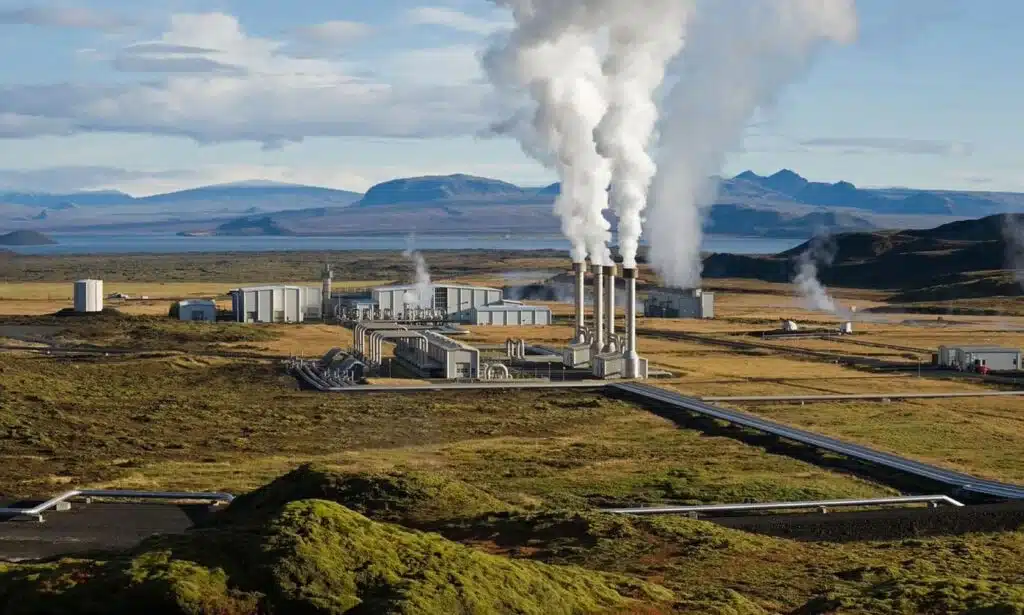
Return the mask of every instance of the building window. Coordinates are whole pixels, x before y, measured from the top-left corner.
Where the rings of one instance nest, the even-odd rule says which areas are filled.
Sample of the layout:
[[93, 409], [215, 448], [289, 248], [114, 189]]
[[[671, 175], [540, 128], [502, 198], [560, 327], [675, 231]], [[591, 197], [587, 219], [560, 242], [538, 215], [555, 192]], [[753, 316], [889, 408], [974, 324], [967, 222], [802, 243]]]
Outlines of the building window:
[[191, 314], [191, 321], [206, 321], [206, 314], [201, 311], [193, 311]]
[[276, 310], [274, 313], [274, 321], [277, 322], [284, 322], [285, 320], [285, 312], [282, 310]]
[[444, 287], [437, 287], [434, 291], [434, 309], [447, 312], [448, 308], [448, 289]]

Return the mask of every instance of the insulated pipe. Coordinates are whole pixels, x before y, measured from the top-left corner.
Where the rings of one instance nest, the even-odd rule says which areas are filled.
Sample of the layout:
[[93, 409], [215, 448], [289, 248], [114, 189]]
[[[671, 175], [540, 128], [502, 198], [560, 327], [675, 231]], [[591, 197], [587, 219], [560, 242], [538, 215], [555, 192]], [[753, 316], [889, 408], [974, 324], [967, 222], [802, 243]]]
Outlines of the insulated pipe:
[[609, 266], [605, 266], [603, 270], [605, 276], [606, 292], [606, 299], [605, 314], [607, 329], [605, 351], [610, 352], [614, 352], [618, 350], [615, 346], [615, 292], [616, 268], [614, 264]]
[[583, 343], [585, 339], [584, 333], [585, 325], [584, 311], [585, 277], [585, 263], [581, 262], [573, 262], [573, 268], [575, 279], [575, 343]]
[[627, 289], [625, 324], [626, 331], [625, 344], [625, 374], [627, 378], [637, 378], [639, 374], [639, 356], [637, 351], [636, 328], [636, 286], [637, 270], [633, 268], [624, 268], [623, 273]]
[[603, 287], [603, 267], [600, 265], [593, 265], [593, 271], [594, 291], [593, 295], [594, 315], [594, 339], [592, 345], [592, 353], [595, 357], [603, 352], [604, 348], [604, 321], [603, 298], [604, 294]]

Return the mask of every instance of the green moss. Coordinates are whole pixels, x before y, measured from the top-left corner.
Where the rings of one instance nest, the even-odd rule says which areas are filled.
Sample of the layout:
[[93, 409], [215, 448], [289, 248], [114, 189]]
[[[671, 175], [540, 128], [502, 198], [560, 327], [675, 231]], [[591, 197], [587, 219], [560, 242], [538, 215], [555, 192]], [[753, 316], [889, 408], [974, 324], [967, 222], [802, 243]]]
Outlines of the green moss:
[[871, 584], [836, 591], [811, 601], [798, 612], [804, 615], [822, 615], [836, 613], [869, 613], [875, 615], [940, 615], [951, 614], [974, 615], [1024, 615], [1024, 588], [1020, 584], [1002, 581], [945, 577], [926, 577], [912, 576], [896, 570], [881, 573]]
[[280, 512], [258, 527], [228, 524], [182, 537], [156, 539], [125, 556], [108, 561], [69, 561], [42, 565], [13, 565], [0, 570], [0, 604], [8, 605], [1, 613], [22, 615], [59, 612], [73, 614], [134, 613], [144, 604], [147, 611], [178, 614], [220, 613], [230, 615], [250, 613], [385, 614], [583, 614], [670, 601], [673, 595], [666, 589], [626, 577], [534, 562], [513, 560], [471, 549], [430, 533], [422, 533], [371, 520], [336, 503], [322, 500], [303, 500], [285, 505]]
[[341, 473], [319, 466], [307, 464], [273, 481], [266, 486], [237, 498], [224, 513], [224, 519], [231, 521], [259, 518], [276, 513], [290, 502], [306, 499], [317, 499], [333, 501], [376, 520], [395, 522], [412, 527], [424, 527], [440, 521], [472, 517], [495, 512], [508, 511], [512, 508], [489, 493], [443, 474], [416, 472], [359, 473], [351, 474]]

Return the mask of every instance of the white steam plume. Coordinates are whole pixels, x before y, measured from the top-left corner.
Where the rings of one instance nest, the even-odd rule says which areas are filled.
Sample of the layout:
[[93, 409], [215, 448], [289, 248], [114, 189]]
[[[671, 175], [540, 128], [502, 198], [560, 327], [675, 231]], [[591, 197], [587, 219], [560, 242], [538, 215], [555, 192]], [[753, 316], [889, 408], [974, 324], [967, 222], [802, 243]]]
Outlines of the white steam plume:
[[712, 202], [716, 189], [711, 178], [720, 171], [727, 153], [740, 148], [745, 127], [757, 110], [769, 107], [782, 89], [806, 73], [811, 61], [826, 42], [848, 43], [856, 37], [857, 21], [854, 0], [718, 0], [700, 2], [690, 25], [679, 78], [666, 99], [660, 131], [657, 174], [653, 182], [646, 222], [651, 261], [668, 286], [695, 287], [700, 283], [703, 209]]
[[659, 110], [654, 96], [664, 80], [668, 63], [683, 47], [686, 23], [693, 9], [693, 0], [635, 0], [618, 5], [609, 30], [607, 54], [603, 65], [607, 86], [609, 109], [595, 132], [600, 152], [612, 162], [611, 205], [618, 218], [618, 241], [624, 267], [635, 268], [637, 252], [642, 231], [642, 213], [647, 205], [648, 190], [657, 168], [648, 151], [658, 119]]
[[818, 263], [831, 264], [835, 254], [828, 247], [825, 237], [816, 237], [810, 243], [807, 249], [801, 253], [797, 260], [797, 269], [794, 283], [804, 303], [804, 307], [810, 310], [838, 314], [845, 311], [837, 305], [835, 301], [828, 293], [818, 278]]
[[430, 274], [424, 256], [413, 248], [412, 238], [410, 237], [403, 255], [415, 264], [415, 288], [413, 292], [406, 292], [402, 298], [405, 304], [421, 308], [430, 308], [432, 301], [432, 284]]
[[513, 30], [488, 50], [484, 57], [484, 67], [493, 84], [511, 94], [526, 89], [535, 105], [530, 138], [519, 135], [524, 151], [542, 163], [553, 164], [561, 183], [561, 193], [555, 202], [555, 211], [561, 218], [563, 232], [571, 244], [573, 261], [581, 262], [589, 255], [594, 264], [610, 264], [610, 225], [602, 213], [608, 206], [607, 188], [611, 179], [610, 163], [598, 153], [593, 133], [606, 111], [600, 56], [595, 46], [602, 19], [601, 6], [611, 0], [493, 0], [496, 4], [511, 8], [515, 22]]

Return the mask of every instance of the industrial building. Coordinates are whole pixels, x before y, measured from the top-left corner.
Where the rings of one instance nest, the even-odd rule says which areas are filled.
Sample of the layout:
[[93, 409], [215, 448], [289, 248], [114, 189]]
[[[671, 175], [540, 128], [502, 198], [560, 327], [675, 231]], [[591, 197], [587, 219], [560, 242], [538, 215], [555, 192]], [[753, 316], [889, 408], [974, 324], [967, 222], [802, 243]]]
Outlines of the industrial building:
[[706, 292], [701, 289], [682, 289], [660, 288], [650, 291], [644, 304], [644, 315], [648, 317], [675, 318], [710, 319], [714, 318], [714, 293]]
[[427, 330], [420, 332], [419, 337], [402, 337], [397, 340], [395, 354], [407, 367], [411, 368], [420, 376], [429, 378], [460, 379], [478, 378], [480, 374], [480, 351], [476, 348], [445, 336], [436, 332]]
[[1021, 351], [1016, 349], [986, 346], [940, 346], [937, 358], [938, 366], [956, 369], [963, 371], [981, 371], [984, 367], [986, 371], [1014, 371], [1020, 369], [1021, 363]]
[[521, 302], [505, 300], [499, 303], [471, 308], [469, 324], [478, 325], [509, 326], [546, 326], [551, 324], [552, 318], [550, 307], [526, 305]]
[[357, 321], [454, 322], [465, 324], [509, 326], [530, 325], [550, 325], [552, 321], [551, 312], [547, 307], [526, 305], [521, 302], [504, 300], [501, 289], [453, 284], [432, 284], [427, 288], [424, 298], [420, 296], [421, 289], [414, 284], [373, 288], [369, 295], [338, 297], [335, 311], [341, 314], [345, 320]]
[[217, 307], [215, 302], [211, 300], [185, 300], [177, 303], [177, 310], [178, 318], [183, 321], [202, 322], [213, 322], [217, 320]]
[[322, 319], [322, 288], [314, 287], [279, 285], [268, 285], [235, 289], [231, 291], [234, 319], [239, 322], [252, 323], [294, 323]]
[[83, 279], [75, 282], [73, 296], [74, 308], [75, 312], [86, 313], [102, 312], [103, 308], [103, 281], [96, 279]]

